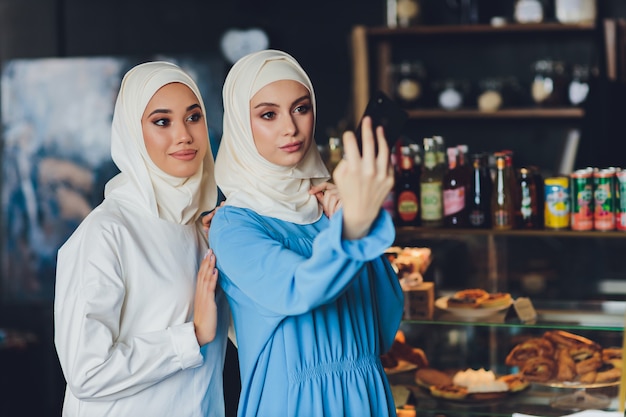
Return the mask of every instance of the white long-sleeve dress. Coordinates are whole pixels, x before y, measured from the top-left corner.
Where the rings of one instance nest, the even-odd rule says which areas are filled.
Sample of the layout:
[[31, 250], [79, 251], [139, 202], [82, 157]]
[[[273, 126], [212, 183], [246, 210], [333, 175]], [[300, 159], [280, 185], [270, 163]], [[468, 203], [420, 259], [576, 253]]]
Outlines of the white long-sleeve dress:
[[208, 247], [200, 228], [195, 224], [181, 225], [148, 215], [128, 201], [109, 197], [87, 217], [60, 250], [58, 256], [55, 307], [55, 344], [67, 383], [63, 416], [114, 416], [221, 417], [224, 413], [222, 373], [230, 314], [223, 292], [217, 289], [218, 317], [217, 335], [214, 341], [200, 348], [197, 341], [192, 320], [195, 283], [199, 265]]

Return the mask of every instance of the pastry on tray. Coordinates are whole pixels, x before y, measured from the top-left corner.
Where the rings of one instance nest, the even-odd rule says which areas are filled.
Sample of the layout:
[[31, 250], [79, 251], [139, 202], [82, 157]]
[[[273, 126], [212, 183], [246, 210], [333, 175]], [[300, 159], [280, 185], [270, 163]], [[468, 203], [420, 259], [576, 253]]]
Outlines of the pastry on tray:
[[461, 400], [482, 401], [505, 397], [510, 393], [516, 393], [525, 389], [529, 386], [529, 381], [520, 374], [513, 374], [496, 377], [493, 372], [482, 369], [469, 369], [452, 374], [432, 368], [423, 368], [417, 370], [415, 374], [415, 381], [417, 385], [429, 391], [432, 396], [450, 400]]
[[453, 380], [452, 376], [442, 371], [432, 368], [421, 368], [416, 371], [415, 376], [415, 381], [417, 385], [427, 389], [434, 385], [440, 385], [444, 386], [453, 384]]
[[561, 330], [546, 331], [541, 337], [532, 337], [514, 346], [506, 357], [506, 365], [519, 367], [521, 375], [530, 381], [550, 384], [559, 383], [577, 383], [585, 385], [615, 383], [620, 379], [623, 368], [622, 349], [610, 347], [605, 348], [595, 341], [573, 333]]
[[384, 369], [392, 369], [400, 365], [401, 361], [407, 364], [413, 365], [413, 370], [415, 367], [422, 368], [429, 366], [428, 358], [423, 350], [417, 347], [412, 346], [406, 342], [406, 338], [402, 330], [398, 330], [391, 347], [389, 351], [380, 356]]
[[509, 306], [513, 301], [510, 293], [504, 292], [496, 292], [490, 293], [483, 289], [477, 288], [471, 288], [458, 291], [447, 299], [447, 307], [452, 308], [458, 308], [475, 309], [480, 308], [497, 309]]
[[467, 289], [458, 291], [448, 298], [447, 305], [452, 308], [478, 308], [482, 301], [487, 299], [489, 297], [489, 293], [482, 289], [475, 288], [473, 289]]

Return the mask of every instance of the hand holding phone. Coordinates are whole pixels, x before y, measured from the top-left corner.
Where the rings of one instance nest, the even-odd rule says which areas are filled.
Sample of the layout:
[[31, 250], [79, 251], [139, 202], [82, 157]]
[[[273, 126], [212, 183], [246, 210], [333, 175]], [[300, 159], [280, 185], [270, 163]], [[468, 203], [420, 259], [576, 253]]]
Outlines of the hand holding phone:
[[[383, 127], [385, 136], [389, 149], [391, 150], [399, 138], [406, 122], [408, 118], [408, 114], [400, 106], [381, 91], [377, 91], [371, 98], [362, 117], [369, 116], [372, 118], [372, 126], [374, 131], [378, 125]], [[355, 133], [360, 152], [362, 150], [361, 126], [363, 124], [360, 121]]]

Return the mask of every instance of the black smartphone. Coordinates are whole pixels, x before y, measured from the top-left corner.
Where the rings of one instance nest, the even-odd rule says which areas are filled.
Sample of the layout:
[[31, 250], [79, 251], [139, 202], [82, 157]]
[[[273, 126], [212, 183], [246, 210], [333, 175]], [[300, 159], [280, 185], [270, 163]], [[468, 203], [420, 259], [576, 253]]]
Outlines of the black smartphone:
[[[362, 117], [369, 116], [372, 118], [372, 122], [374, 130], [378, 126], [382, 126], [390, 152], [402, 133], [405, 124], [408, 118], [407, 112], [403, 109], [394, 101], [381, 91], [377, 91], [370, 99]], [[359, 149], [362, 152], [362, 145], [361, 130], [362, 118], [355, 132]]]

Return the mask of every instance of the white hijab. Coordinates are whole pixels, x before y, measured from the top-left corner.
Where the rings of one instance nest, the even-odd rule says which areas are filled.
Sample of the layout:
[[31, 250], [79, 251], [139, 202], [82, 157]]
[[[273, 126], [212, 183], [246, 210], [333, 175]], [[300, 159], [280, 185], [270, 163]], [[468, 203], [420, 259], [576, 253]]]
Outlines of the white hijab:
[[250, 99], [263, 87], [273, 82], [281, 80], [293, 80], [299, 82], [309, 90], [315, 118], [315, 97], [312, 84], [308, 76], [295, 59], [286, 53], [274, 50], [265, 50], [247, 55], [235, 63], [226, 78], [223, 90], [224, 118], [223, 134], [215, 163], [215, 178], [219, 187], [226, 197], [226, 204], [251, 209], [260, 214], [299, 224], [309, 224], [318, 220], [323, 212], [315, 196], [308, 194], [311, 184], [317, 184], [331, 178], [319, 154], [314, 139], [302, 160], [296, 166], [284, 167], [271, 163], [259, 154], [252, 134], [250, 114]]
[[197, 220], [202, 212], [215, 208], [217, 200], [217, 188], [213, 175], [214, 165], [209, 141], [207, 152], [200, 169], [193, 176], [186, 178], [175, 177], [167, 174], [157, 167], [147, 153], [142, 131], [141, 118], [150, 99], [161, 87], [174, 82], [179, 82], [189, 87], [196, 96], [206, 120], [205, 108], [198, 88], [195, 83], [184, 71], [174, 64], [166, 62], [149, 62], [136, 66], [127, 72], [122, 81], [115, 107], [112, 125], [111, 154], [113, 160], [121, 172], [106, 184], [105, 196], [131, 201], [159, 218], [181, 224], [189, 224]]

